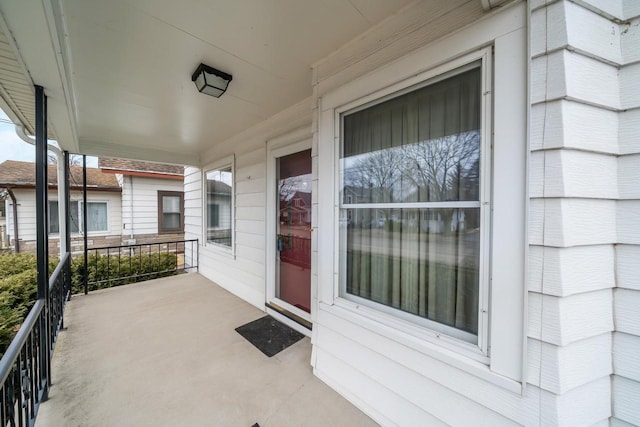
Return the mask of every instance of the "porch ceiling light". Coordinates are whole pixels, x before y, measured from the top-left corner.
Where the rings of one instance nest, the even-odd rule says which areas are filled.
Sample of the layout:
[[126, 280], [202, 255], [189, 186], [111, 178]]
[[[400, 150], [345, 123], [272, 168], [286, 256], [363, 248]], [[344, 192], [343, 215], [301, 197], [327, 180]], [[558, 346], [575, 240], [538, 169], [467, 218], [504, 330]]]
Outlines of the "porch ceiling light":
[[206, 65], [201, 62], [192, 75], [192, 80], [195, 84], [199, 92], [219, 98], [227, 89], [229, 83], [232, 79], [231, 75]]

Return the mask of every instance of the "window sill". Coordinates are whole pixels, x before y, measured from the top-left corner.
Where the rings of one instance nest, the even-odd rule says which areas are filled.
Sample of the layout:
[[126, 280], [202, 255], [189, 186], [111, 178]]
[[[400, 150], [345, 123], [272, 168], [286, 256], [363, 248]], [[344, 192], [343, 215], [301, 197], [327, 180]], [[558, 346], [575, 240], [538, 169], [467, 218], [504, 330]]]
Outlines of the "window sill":
[[218, 255], [224, 256], [229, 258], [235, 260], [236, 256], [235, 255], [235, 248], [213, 243], [206, 242], [202, 245], [205, 249], [209, 249], [214, 252]]
[[[461, 345], [455, 340], [414, 325], [406, 325], [404, 321], [392, 320], [370, 308], [361, 306], [350, 301], [340, 298], [336, 298], [335, 304], [331, 305], [321, 302], [317, 305], [319, 309], [372, 332], [422, 354], [465, 372], [518, 395], [522, 395], [525, 390], [522, 383], [493, 372], [488, 365], [489, 358], [485, 356], [477, 357], [482, 353], [470, 350], [466, 344]], [[377, 315], [373, 319], [373, 313]]]

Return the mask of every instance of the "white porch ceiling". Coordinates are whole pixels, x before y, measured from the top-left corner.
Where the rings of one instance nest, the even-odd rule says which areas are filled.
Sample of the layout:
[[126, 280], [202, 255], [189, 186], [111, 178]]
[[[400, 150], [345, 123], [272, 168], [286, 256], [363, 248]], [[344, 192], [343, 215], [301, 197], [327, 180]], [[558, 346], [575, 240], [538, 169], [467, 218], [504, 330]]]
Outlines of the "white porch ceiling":
[[[91, 154], [183, 163], [197, 163], [199, 154], [215, 144], [263, 120], [311, 95], [311, 65], [408, 4], [413, 0], [126, 0], [1, 0], [0, 9], [33, 82], [44, 86], [50, 99], [50, 116], [62, 146], [70, 150]], [[226, 94], [217, 99], [198, 93], [190, 78], [200, 61], [233, 75], [233, 79]]]

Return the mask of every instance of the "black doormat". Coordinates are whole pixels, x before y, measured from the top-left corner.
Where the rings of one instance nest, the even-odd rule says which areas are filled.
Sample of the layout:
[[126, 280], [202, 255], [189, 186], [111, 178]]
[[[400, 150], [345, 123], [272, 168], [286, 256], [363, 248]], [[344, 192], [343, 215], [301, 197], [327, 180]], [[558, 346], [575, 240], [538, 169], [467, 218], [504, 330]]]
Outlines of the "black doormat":
[[267, 356], [271, 357], [293, 344], [302, 339], [304, 335], [285, 325], [276, 320], [272, 317], [267, 315], [261, 318], [241, 326], [235, 329], [236, 331]]

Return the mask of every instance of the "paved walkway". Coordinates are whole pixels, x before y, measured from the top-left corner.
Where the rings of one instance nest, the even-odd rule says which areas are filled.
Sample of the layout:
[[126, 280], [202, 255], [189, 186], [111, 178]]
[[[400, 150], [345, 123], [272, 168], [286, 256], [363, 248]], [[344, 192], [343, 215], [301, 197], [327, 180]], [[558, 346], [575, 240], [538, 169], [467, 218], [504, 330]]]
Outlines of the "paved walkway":
[[310, 340], [306, 338], [269, 359], [234, 331], [236, 327], [263, 316], [262, 312], [195, 273], [192, 273], [94, 292], [89, 295], [74, 297], [67, 307], [65, 318], [66, 330], [60, 333], [53, 360], [53, 382], [49, 400], [41, 406], [36, 426], [251, 426], [258, 422], [261, 427], [278, 426], [374, 426], [374, 422], [314, 376], [309, 364], [311, 352]]

